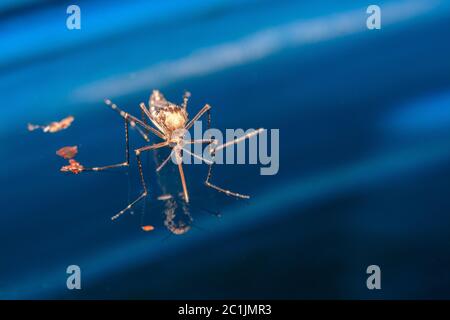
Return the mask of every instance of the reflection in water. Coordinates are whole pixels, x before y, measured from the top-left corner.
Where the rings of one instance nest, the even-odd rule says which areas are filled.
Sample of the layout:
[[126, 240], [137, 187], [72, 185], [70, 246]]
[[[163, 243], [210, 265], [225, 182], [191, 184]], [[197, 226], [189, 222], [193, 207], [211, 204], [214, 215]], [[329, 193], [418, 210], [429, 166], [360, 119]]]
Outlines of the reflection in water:
[[[164, 224], [170, 232], [174, 234], [179, 235], [183, 234], [190, 230], [193, 219], [188, 210], [187, 204], [183, 199], [183, 193], [178, 194], [178, 198], [182, 201], [178, 201], [178, 203], [174, 197], [170, 195], [164, 195], [165, 207], [164, 214], [165, 212], [165, 219]], [[177, 211], [179, 206], [178, 204], [179, 202], [181, 208]], [[161, 197], [157, 198], [160, 199]]]
[[[156, 171], [156, 177], [157, 183], [162, 193], [157, 199], [160, 201], [164, 201], [164, 213], [165, 217], [164, 224], [169, 231], [173, 234], [178, 235], [184, 234], [190, 230], [193, 220], [189, 210], [188, 204], [184, 200], [183, 193], [175, 192], [169, 192], [173, 183], [171, 172], [168, 173], [170, 166], [165, 169], [167, 170]], [[160, 151], [155, 151], [153, 154], [153, 160], [157, 168], [161, 161], [158, 159], [161, 153]]]

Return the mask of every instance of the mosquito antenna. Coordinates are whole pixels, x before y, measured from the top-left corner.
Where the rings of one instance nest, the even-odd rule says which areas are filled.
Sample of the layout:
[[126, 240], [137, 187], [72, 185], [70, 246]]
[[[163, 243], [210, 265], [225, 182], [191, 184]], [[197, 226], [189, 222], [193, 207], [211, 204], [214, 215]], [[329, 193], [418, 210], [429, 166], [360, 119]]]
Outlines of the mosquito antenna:
[[191, 95], [192, 94], [188, 91], [185, 91], [183, 97], [183, 99], [182, 108], [186, 110], [187, 108], [187, 104], [189, 99]]
[[147, 116], [150, 120], [152, 117], [148, 109], [146, 108], [145, 103], [141, 102], [139, 105], [142, 111], [146, 116], [147, 114]]
[[[154, 125], [156, 127], [161, 131], [163, 132], [167, 129], [164, 124], [160, 123], [161, 122], [156, 121], [150, 112], [149, 109], [146, 108], [145, 103], [141, 102], [140, 105], [139, 105], [141, 109], [147, 116]], [[153, 129], [153, 128], [149, 126], [149, 128]], [[165, 138], [163, 135], [163, 139], [165, 139]], [[155, 131], [157, 131], [156, 129]]]
[[117, 105], [110, 100], [109, 99], [105, 99], [104, 101], [106, 105], [107, 105], [112, 109], [115, 111], [122, 117], [128, 121], [132, 121], [140, 125], [147, 130], [151, 131], [153, 133], [162, 139], [165, 139], [164, 135], [157, 130], [150, 126], [146, 124], [139, 119], [120, 109]]

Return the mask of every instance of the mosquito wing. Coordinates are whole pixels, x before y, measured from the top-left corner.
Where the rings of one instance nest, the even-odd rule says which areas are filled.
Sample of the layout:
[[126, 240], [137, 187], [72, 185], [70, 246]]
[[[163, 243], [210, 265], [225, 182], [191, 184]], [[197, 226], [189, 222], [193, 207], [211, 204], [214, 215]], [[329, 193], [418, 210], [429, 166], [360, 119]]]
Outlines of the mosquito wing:
[[155, 109], [166, 108], [169, 104], [169, 103], [164, 96], [159, 90], [153, 90], [149, 100], [149, 105], [150, 109]]

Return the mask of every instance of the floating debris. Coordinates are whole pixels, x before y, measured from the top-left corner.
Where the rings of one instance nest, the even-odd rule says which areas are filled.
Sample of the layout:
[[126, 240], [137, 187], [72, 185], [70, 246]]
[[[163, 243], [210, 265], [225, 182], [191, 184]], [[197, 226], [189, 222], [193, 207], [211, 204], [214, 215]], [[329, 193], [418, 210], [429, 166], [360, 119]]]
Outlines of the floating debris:
[[51, 122], [50, 124], [43, 126], [42, 125], [28, 124], [28, 129], [29, 131], [33, 131], [37, 129], [42, 129], [43, 132], [55, 133], [59, 131], [63, 130], [69, 127], [74, 120], [74, 116], [69, 116], [57, 122]]
[[65, 159], [70, 159], [74, 158], [77, 154], [78, 153], [78, 149], [77, 146], [65, 146], [67, 147], [63, 147], [56, 151], [56, 154], [64, 158]]
[[80, 163], [73, 159], [69, 159], [69, 165], [68, 165], [61, 167], [60, 171], [65, 172], [71, 172], [75, 174], [78, 174], [85, 170], [85, 169]]
[[28, 123], [27, 127], [29, 131], [33, 131], [39, 128], [41, 128], [41, 126]]
[[143, 226], [141, 227], [143, 231], [150, 232], [148, 231], [153, 231], [154, 229], [155, 228], [151, 225], [145, 225], [147, 226]]
[[159, 196], [158, 195], [157, 200], [165, 201], [166, 200], [172, 199], [172, 195], [170, 194], [164, 194]]

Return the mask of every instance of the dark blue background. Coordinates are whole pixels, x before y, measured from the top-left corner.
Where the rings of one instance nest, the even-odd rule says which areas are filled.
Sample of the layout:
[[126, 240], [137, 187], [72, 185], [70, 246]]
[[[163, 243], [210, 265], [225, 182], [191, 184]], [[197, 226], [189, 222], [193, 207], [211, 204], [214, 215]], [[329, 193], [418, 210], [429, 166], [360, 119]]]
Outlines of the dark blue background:
[[[83, 29], [70, 31], [65, 26], [67, 1], [3, 1], [0, 5], [1, 191], [0, 234], [0, 299], [91, 298], [450, 298], [450, 160], [450, 4], [443, 0], [376, 1], [382, 7], [382, 30], [366, 29], [367, 1], [79, 1]], [[101, 102], [108, 97], [129, 113], [139, 115], [138, 103], [147, 100], [153, 88], [159, 88], [169, 100], [180, 101], [184, 89], [192, 91], [189, 109], [191, 116], [207, 102], [213, 107], [213, 127], [221, 128], [280, 128], [280, 172], [274, 176], [259, 176], [259, 166], [223, 166], [216, 169], [215, 183], [252, 196], [249, 201], [238, 201], [209, 190], [202, 184], [206, 174], [205, 166], [191, 166], [186, 169], [191, 198], [192, 230], [181, 236], [172, 235], [164, 226], [164, 206], [157, 198], [166, 186], [180, 191], [176, 167], [170, 165], [157, 177], [153, 155], [145, 159], [144, 169], [151, 192], [145, 203], [112, 223], [110, 218], [141, 192], [134, 156], [129, 170], [71, 175], [58, 172], [64, 162], [54, 151], [65, 145], [79, 145], [78, 161], [89, 167], [123, 161], [123, 122]], [[54, 134], [26, 131], [26, 123], [47, 123], [71, 115], [76, 117], [70, 129]], [[366, 287], [366, 267], [374, 263], [382, 267], [382, 291], [369, 291]], [[82, 291], [66, 290], [66, 268], [75, 263], [82, 269]], [[130, 132], [132, 148], [144, 145], [136, 132]], [[152, 224], [157, 228], [148, 234], [140, 229], [141, 224]], [[200, 208], [221, 212], [219, 219]]]

